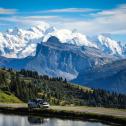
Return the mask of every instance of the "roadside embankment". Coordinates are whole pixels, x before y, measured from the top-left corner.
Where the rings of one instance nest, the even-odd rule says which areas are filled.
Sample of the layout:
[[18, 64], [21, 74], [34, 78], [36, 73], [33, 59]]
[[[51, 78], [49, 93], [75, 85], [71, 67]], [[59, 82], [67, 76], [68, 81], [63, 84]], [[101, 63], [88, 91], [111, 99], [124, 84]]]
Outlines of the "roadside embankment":
[[41, 110], [43, 109], [38, 109], [28, 110], [27, 105], [23, 104], [24, 105], [19, 104], [13, 105], [14, 104], [8, 105], [10, 104], [5, 105], [4, 104], [0, 105], [0, 113], [9, 114], [30, 115], [28, 114], [38, 116], [54, 117], [70, 119], [74, 119], [89, 120], [100, 121], [106, 123], [112, 123], [116, 124], [125, 125], [126, 123], [126, 110], [116, 109], [105, 108], [89, 107], [73, 107], [67, 106], [69, 107], [63, 106], [53, 106], [49, 108], [51, 109]]

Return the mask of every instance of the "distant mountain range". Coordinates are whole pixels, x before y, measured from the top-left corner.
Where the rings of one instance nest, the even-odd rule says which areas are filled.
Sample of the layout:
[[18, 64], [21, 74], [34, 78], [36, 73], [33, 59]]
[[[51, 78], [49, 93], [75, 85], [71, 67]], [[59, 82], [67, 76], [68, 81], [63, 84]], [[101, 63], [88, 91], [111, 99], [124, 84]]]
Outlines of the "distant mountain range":
[[7, 30], [6, 32], [0, 34], [0, 66], [5, 67], [17, 69], [21, 69], [23, 68], [38, 71], [39, 74], [46, 74], [50, 76], [62, 76], [63, 78], [67, 78], [67, 80], [80, 84], [97, 88], [103, 88], [111, 91], [115, 91], [123, 93], [126, 93], [126, 89], [125, 78], [124, 79], [125, 74], [125, 70], [126, 64], [124, 60], [126, 56], [125, 51], [126, 48], [119, 42], [112, 39], [106, 35], [99, 35], [91, 38], [84, 35], [80, 33], [75, 30], [71, 31], [66, 29], [62, 29], [58, 30], [48, 24], [44, 23], [43, 24], [35, 26], [29, 29], [25, 30], [16, 28]]
[[80, 72], [78, 76], [75, 80], [72, 80], [72, 82], [77, 83], [94, 88], [100, 88], [105, 89], [111, 91], [119, 92], [122, 93], [126, 93], [126, 59], [122, 60], [115, 61], [111, 63], [106, 64], [101, 66], [97, 66], [89, 70]]
[[78, 46], [85, 46], [94, 48], [99, 49], [106, 54], [109, 54], [119, 56], [125, 56], [125, 46], [122, 46], [121, 43], [111, 39], [111, 38], [104, 34], [100, 35], [90, 38], [85, 35], [80, 33], [75, 30], [71, 31], [66, 29], [61, 29], [59, 30], [54, 27], [53, 27], [48, 24], [43, 22], [41, 25], [39, 25], [32, 27], [28, 29], [19, 29], [21, 28], [8, 29], [6, 32], [0, 33], [0, 55], [5, 57], [12, 58], [22, 58], [26, 57], [30, 55], [35, 55], [36, 49], [37, 44], [43, 42], [47, 42], [48, 39], [52, 36], [53, 36], [57, 37], [60, 41], [61, 43], [65, 43]]

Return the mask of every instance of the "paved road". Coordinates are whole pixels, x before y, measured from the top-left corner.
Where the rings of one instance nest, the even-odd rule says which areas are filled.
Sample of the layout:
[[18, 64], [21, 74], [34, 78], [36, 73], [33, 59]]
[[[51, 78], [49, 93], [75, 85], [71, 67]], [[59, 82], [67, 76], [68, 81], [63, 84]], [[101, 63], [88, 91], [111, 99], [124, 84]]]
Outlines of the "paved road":
[[[109, 108], [95, 107], [80, 106], [73, 107], [75, 106], [52, 106], [49, 108], [56, 110], [62, 110], [79, 112], [92, 113], [102, 114], [107, 115], [118, 116], [126, 118], [126, 109], [115, 109]], [[0, 103], [0, 107], [9, 107], [16, 108], [20, 107], [25, 108], [27, 107], [27, 104], [6, 104]]]

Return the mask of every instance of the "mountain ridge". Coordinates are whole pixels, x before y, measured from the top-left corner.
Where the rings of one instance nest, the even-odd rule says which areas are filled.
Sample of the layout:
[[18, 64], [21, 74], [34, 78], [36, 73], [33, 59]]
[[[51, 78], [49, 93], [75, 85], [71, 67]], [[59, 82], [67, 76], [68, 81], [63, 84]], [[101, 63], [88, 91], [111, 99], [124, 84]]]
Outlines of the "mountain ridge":
[[74, 30], [73, 31], [66, 29], [57, 29], [54, 27], [44, 22], [40, 25], [37, 25], [32, 27], [28, 29], [23, 29], [19, 28], [9, 29], [5, 32], [0, 32], [0, 55], [9, 58], [23, 58], [29, 56], [34, 56], [35, 54], [37, 44], [43, 42], [47, 42], [48, 39], [52, 36], [53, 36], [57, 37], [60, 41], [61, 43], [65, 43], [78, 46], [86, 46], [94, 48], [100, 49], [106, 54], [117, 55], [115, 56], [123, 57], [125, 56], [124, 51], [125, 51], [125, 47], [118, 43], [118, 41], [116, 41], [110, 38], [110, 37], [103, 34], [99, 35], [92, 39], [85, 35]]
[[80, 85], [83, 85], [88, 86], [94, 88], [99, 88], [107, 90], [112, 91], [123, 93], [126, 93], [126, 83], [125, 85], [126, 78], [125, 80], [126, 72], [126, 59], [122, 59], [124, 60], [120, 60], [112, 62], [108, 64], [105, 64], [101, 66], [97, 66], [94, 68], [88, 71], [84, 72], [85, 71], [80, 72], [80, 73], [76, 79], [71, 82], [82, 84]]
[[[38, 44], [36, 50], [36, 55], [34, 56], [18, 59], [13, 58], [9, 59], [3, 57], [3, 61], [1, 57], [0, 62], [0, 66], [10, 67], [11, 68], [18, 69], [22, 69], [23, 68], [38, 71], [39, 74], [46, 74], [52, 76], [63, 76], [61, 77], [66, 78], [69, 80], [76, 78], [79, 72], [84, 69], [88, 69], [96, 65], [102, 65], [108, 62], [111, 62], [114, 58], [115, 57], [106, 55], [99, 50], [95, 48], [87, 47], [86, 46], [80, 47], [78, 46], [61, 43], [59, 39], [53, 36], [49, 38], [47, 42], [43, 42]], [[84, 65], [79, 65], [82, 64]], [[36, 65], [37, 63], [37, 67]]]

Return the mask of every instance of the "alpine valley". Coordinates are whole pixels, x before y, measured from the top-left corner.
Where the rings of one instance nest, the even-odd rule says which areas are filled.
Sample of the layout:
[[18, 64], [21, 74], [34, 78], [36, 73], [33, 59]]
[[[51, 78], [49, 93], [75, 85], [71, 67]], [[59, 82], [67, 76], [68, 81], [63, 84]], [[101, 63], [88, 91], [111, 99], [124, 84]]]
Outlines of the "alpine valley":
[[22, 69], [26, 69], [36, 71], [40, 74], [44, 75], [48, 75], [52, 77], [61, 77], [65, 78], [69, 81], [79, 84], [88, 86], [89, 87], [105, 89], [110, 91], [114, 91], [120, 93], [126, 93], [126, 77], [125, 79], [126, 73], [126, 47], [122, 43], [112, 39], [109, 35], [104, 34], [96, 35], [98, 36], [89, 37], [76, 31], [76, 30], [71, 31], [66, 29], [57, 29], [44, 22], [40, 25], [34, 26], [28, 29], [18, 29], [20, 28], [8, 29], [6, 32], [0, 33], [0, 67], [12, 68], [18, 70]]

